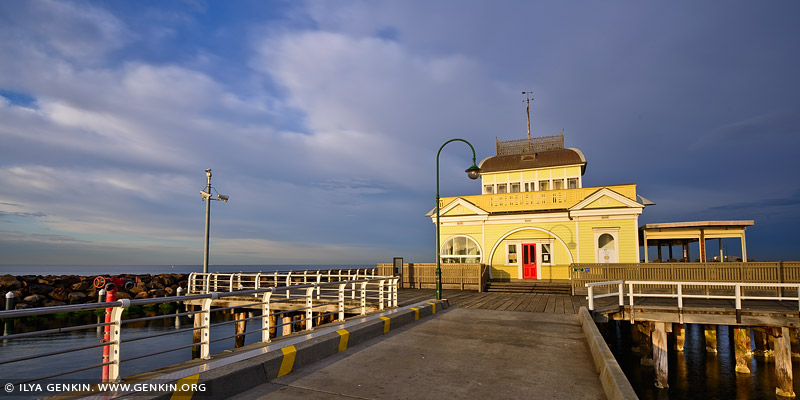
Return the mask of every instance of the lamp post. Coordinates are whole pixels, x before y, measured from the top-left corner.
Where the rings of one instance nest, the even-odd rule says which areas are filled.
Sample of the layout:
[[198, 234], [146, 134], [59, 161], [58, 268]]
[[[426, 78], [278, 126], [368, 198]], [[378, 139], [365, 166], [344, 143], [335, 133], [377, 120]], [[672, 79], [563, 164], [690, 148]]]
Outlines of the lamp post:
[[441, 292], [442, 290], [441, 280], [440, 231], [440, 206], [439, 183], [439, 156], [443, 148], [449, 143], [455, 141], [460, 141], [465, 143], [470, 146], [473, 154], [472, 159], [473, 161], [472, 166], [465, 170], [471, 180], [477, 179], [480, 175], [480, 169], [476, 164], [476, 160], [474, 147], [467, 141], [459, 138], [455, 138], [447, 141], [440, 148], [437, 154], [436, 161], [436, 260], [437, 264], [436, 273], [436, 300], [442, 300]]
[[212, 174], [210, 168], [205, 170], [207, 177], [207, 185], [205, 190], [201, 190], [202, 199], [206, 202], [205, 236], [204, 251], [203, 273], [208, 273], [209, 249], [210, 223], [210, 200], [228, 202], [229, 196], [217, 193], [217, 198], [212, 198], [212, 192], [211, 180]]

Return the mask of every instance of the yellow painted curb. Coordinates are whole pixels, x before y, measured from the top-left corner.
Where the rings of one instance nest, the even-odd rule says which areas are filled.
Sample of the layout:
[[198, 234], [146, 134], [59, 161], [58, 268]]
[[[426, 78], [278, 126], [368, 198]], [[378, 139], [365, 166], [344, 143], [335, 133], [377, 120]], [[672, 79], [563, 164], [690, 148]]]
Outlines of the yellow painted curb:
[[380, 317], [380, 319], [384, 320], [384, 334], [389, 332], [390, 330], [390, 318], [386, 317]]
[[[195, 374], [187, 377], [182, 378], [177, 381], [177, 388], [169, 400], [190, 400], [193, 396], [194, 392], [193, 388], [196, 387], [197, 383], [199, 379], [199, 374]], [[185, 387], [191, 388], [188, 390], [179, 390]]]
[[338, 351], [340, 352], [347, 349], [349, 337], [349, 333], [346, 329], [341, 329], [336, 331], [340, 336]]
[[419, 308], [411, 307], [410, 309], [414, 311], [415, 317], [415, 321], [418, 320], [419, 320]]
[[281, 349], [283, 354], [283, 360], [282, 360], [279, 372], [277, 376], [278, 377], [284, 376], [292, 371], [294, 362], [295, 360], [296, 350], [295, 346], [291, 345]]

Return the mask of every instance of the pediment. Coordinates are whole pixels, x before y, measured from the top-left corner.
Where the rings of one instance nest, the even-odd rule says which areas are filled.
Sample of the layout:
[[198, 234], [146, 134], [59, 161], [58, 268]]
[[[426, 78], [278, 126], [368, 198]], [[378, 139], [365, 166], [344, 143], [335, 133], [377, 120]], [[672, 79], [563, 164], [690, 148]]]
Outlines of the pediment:
[[603, 188], [590, 195], [574, 206], [569, 209], [573, 211], [584, 209], [596, 209], [619, 208], [643, 208], [643, 205], [620, 194], [608, 188]]
[[[481, 215], [488, 215], [489, 213], [470, 202], [461, 198], [457, 198], [441, 208], [440, 212], [440, 216], [458, 216]], [[435, 216], [435, 208], [425, 215], [428, 216]]]

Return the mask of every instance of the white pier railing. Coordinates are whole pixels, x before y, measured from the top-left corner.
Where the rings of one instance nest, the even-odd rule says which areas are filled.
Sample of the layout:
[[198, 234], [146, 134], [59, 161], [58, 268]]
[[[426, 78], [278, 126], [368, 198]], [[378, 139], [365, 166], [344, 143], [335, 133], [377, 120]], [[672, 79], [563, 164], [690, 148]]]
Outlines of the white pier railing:
[[[732, 282], [699, 282], [687, 281], [683, 282], [663, 281], [633, 281], [615, 280], [617, 281], [598, 282], [584, 284], [588, 291], [588, 309], [594, 312], [596, 300], [608, 297], [618, 297], [618, 305], [620, 309], [625, 306], [625, 298], [629, 299], [627, 306], [634, 307], [637, 298], [668, 298], [675, 299], [678, 310], [683, 310], [685, 299], [728, 300], [733, 300], [738, 319], [741, 314], [743, 301], [752, 300], [785, 301], [794, 301], [798, 302], [797, 310], [800, 311], [800, 283], [754, 283]], [[601, 288], [605, 288], [602, 293], [597, 290]]]
[[[189, 275], [187, 294], [194, 294], [266, 288], [267, 287], [276, 287], [315, 283], [346, 281], [368, 278], [376, 278], [377, 268], [370, 268], [366, 269], [345, 269], [335, 270], [254, 272], [248, 273], [241, 272], [235, 273], [200, 273], [194, 272]], [[388, 280], [392, 277], [383, 277]]]
[[[108, 381], [117, 382], [123, 375], [125, 363], [131, 361], [189, 348], [199, 349], [199, 356], [206, 359], [211, 358], [211, 344], [252, 334], [258, 335], [260, 342], [266, 343], [272, 340], [269, 330], [274, 330], [274, 336], [285, 326], [310, 330], [327, 320], [343, 321], [347, 315], [364, 315], [370, 309], [381, 310], [397, 306], [398, 278], [352, 273], [351, 278], [359, 275], [359, 279], [339, 279], [349, 276], [345, 273], [313, 274], [292, 272], [285, 275], [259, 274], [253, 279], [246, 274], [194, 274], [190, 281], [195, 294], [158, 298], [119, 301], [4, 311], [0, 311], [0, 320], [9, 325], [19, 318], [52, 315], [72, 312], [105, 310], [110, 316], [110, 322], [101, 322], [100, 316], [97, 323], [18, 333], [8, 332], [0, 337], [3, 347], [13, 347], [15, 343], [28, 343], [32, 340], [41, 340], [40, 352], [14, 357], [0, 357], [0, 370], [16, 363], [24, 363], [33, 359], [73, 358], [68, 369], [58, 370], [52, 367], [39, 369], [47, 374], [43, 376], [26, 376], [19, 383], [39, 382], [66, 376], [89, 370], [108, 369]], [[134, 306], [143, 307], [182, 302], [200, 303], [194, 309], [159, 315], [124, 319], [124, 310]], [[52, 337], [67, 332], [96, 330], [98, 336], [90, 335], [77, 346], [66, 348]], [[243, 306], [256, 311], [245, 318], [212, 323], [212, 314], [221, 315]], [[255, 329], [234, 333], [219, 331], [218, 326], [235, 324], [244, 321], [254, 321]], [[184, 333], [187, 343], [170, 347], [157, 339]], [[166, 320], [157, 332], [139, 329], [144, 321]], [[97, 358], [79, 358], [72, 356], [86, 350], [98, 351]], [[240, 303], [236, 306], [220, 307], [220, 301], [235, 299]], [[299, 319], [281, 319], [288, 312], [297, 314]], [[181, 317], [191, 317], [196, 323], [179, 323]], [[192, 343], [192, 333], [199, 331], [200, 342]], [[101, 349], [110, 347], [109, 358], [104, 360]], [[265, 286], [277, 277], [280, 286]], [[170, 364], [189, 360], [175, 357]], [[166, 365], [147, 365], [150, 370]], [[103, 337], [101, 330], [112, 332]], [[128, 370], [127, 375], [140, 371]], [[171, 320], [175, 320], [174, 327], [170, 326]]]

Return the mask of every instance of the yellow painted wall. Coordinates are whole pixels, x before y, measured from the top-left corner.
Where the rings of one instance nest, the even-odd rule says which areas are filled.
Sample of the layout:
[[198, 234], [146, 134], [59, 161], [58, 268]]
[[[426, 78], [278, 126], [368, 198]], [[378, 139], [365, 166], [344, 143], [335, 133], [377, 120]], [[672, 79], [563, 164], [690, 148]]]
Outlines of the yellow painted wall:
[[497, 279], [520, 279], [518, 265], [506, 265], [506, 247], [504, 242], [498, 243], [491, 261], [487, 259], [492, 249], [501, 237], [518, 228], [538, 228], [542, 230], [528, 229], [513, 233], [503, 240], [546, 239], [558, 237], [562, 240], [553, 240], [552, 251], [554, 266], [540, 265], [540, 276], [544, 279], [569, 279], [570, 253], [574, 262], [579, 262], [578, 251], [580, 251], [580, 261], [585, 263], [596, 262], [595, 228], [617, 228], [617, 252], [618, 262], [636, 262], [636, 237], [637, 233], [634, 216], [630, 218], [589, 221], [579, 221], [576, 233], [575, 220], [571, 221], [566, 218], [562, 221], [526, 223], [522, 220], [499, 224], [488, 224], [481, 226], [482, 222], [469, 224], [442, 226], [441, 231], [441, 242], [443, 243], [450, 237], [456, 235], [467, 235], [474, 239], [482, 248], [483, 263], [491, 264], [492, 278]]
[[501, 183], [534, 181], [542, 179], [581, 177], [581, 166], [569, 166], [567, 167], [541, 168], [510, 172], [501, 172], [485, 173], [481, 174], [483, 184], [492, 184]]

